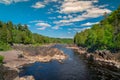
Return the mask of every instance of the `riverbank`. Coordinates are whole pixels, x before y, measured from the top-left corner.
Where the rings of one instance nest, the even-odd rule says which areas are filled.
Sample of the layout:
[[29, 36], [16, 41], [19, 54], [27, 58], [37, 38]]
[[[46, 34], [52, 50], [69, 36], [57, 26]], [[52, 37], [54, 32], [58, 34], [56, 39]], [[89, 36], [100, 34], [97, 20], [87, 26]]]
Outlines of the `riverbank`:
[[67, 47], [72, 49], [83, 58], [85, 58], [83, 59], [87, 62], [89, 69], [89, 71], [91, 75], [91, 78], [95, 80], [111, 80], [109, 79], [115, 80], [119, 80], [120, 78], [120, 53], [111, 53], [110, 51], [106, 50], [97, 50], [93, 53], [91, 53], [87, 52], [87, 49], [85, 48], [74, 46], [72, 47]]
[[[17, 71], [18, 74], [19, 72], [19, 68], [22, 67], [23, 67], [23, 65], [32, 63], [37, 62], [48, 62], [52, 60], [56, 60], [60, 62], [62, 62], [63, 59], [64, 61], [67, 57], [68, 56], [64, 54], [63, 51], [60, 50], [56, 48], [52, 48], [53, 45], [49, 46], [51, 45], [45, 46], [47, 45], [38, 47], [28, 46], [20, 45], [16, 45], [12, 47], [14, 48], [14, 49], [10, 51], [0, 52], [0, 55], [4, 56], [4, 62], [3, 66], [8, 68], [8, 72], [10, 70]], [[14, 80], [22, 80], [24, 79], [17, 78]], [[27, 78], [23, 80], [27, 80], [28, 77], [25, 77]]]
[[110, 51], [106, 50], [96, 50], [95, 52], [91, 53], [88, 52], [86, 48], [79, 47], [75, 46], [71, 47], [67, 47], [73, 49], [75, 52], [79, 54], [84, 56], [85, 58], [89, 60], [91, 57], [91, 61], [93, 58], [93, 60], [98, 62], [99, 63], [104, 63], [108, 65], [115, 66], [115, 67], [120, 69], [120, 58], [119, 60], [120, 56], [120, 53], [111, 53]]

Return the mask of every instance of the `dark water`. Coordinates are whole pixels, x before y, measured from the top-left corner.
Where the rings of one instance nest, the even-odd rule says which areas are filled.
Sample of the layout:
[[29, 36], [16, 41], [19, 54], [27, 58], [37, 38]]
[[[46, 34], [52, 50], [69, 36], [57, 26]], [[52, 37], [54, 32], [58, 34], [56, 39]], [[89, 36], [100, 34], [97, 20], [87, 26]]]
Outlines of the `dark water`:
[[20, 71], [20, 76], [29, 76], [27, 75], [31, 76], [30, 75], [34, 76], [35, 80], [89, 80], [89, 76], [88, 69], [86, 65], [83, 60], [82, 60], [77, 56], [79, 55], [75, 55], [73, 50], [67, 48], [63, 45], [55, 45], [57, 46], [52, 46], [61, 50], [70, 57], [66, 60], [62, 62], [65, 62], [62, 64], [57, 61], [52, 61], [47, 63], [43, 63], [37, 62], [32, 64], [26, 65], [24, 68], [23, 66], [21, 73]]

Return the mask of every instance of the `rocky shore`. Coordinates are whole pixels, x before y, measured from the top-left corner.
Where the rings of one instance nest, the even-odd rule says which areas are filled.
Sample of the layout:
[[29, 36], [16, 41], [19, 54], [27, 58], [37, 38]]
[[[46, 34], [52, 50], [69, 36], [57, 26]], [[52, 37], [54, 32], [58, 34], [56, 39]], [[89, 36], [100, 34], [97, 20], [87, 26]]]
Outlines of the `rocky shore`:
[[75, 46], [73, 47], [67, 47], [73, 49], [75, 52], [79, 54], [84, 56], [84, 58], [85, 58], [89, 61], [96, 61], [99, 65], [99, 63], [102, 64], [102, 63], [108, 65], [113, 66], [119, 69], [120, 69], [120, 53], [111, 53], [110, 51], [106, 50], [97, 50], [93, 53], [89, 53], [86, 48], [84, 48]]
[[[19, 45], [15, 45], [14, 47], [13, 45], [13, 50], [4, 52], [0, 52], [0, 55], [3, 55], [5, 57], [3, 66], [1, 68], [0, 66], [0, 71], [2, 75], [1, 78], [2, 78], [3, 75], [3, 78], [5, 79], [0, 79], [1, 80], [8, 80], [7, 78], [9, 78], [10, 74], [9, 74], [10, 72], [8, 71], [13, 71], [13, 73], [17, 75], [17, 76], [14, 76], [14, 79], [13, 78], [9, 79], [10, 80], [34, 80], [35, 79], [31, 76], [27, 76], [23, 77], [22, 78], [18, 76], [18, 75], [19, 71], [19, 68], [22, 67], [23, 67], [23, 65], [32, 63], [37, 62], [48, 62], [52, 60], [59, 60], [57, 61], [61, 62], [68, 57], [67, 56], [67, 55], [64, 54], [62, 50], [61, 52], [60, 50], [56, 48], [52, 48], [52, 46], [45, 46], [37, 47], [29, 46]], [[2, 69], [3, 67], [4, 69], [4, 70]], [[13, 76], [12, 73], [11, 75]]]
[[97, 50], [93, 53], [89, 53], [86, 48], [85, 48], [74, 46], [70, 47], [67, 47], [73, 49], [78, 55], [79, 53], [81, 57], [82, 55], [83, 60], [84, 58], [85, 60], [88, 64], [89, 70], [90, 68], [91, 80], [95, 79], [93, 80], [120, 80], [120, 53], [111, 53], [110, 51], [106, 50]]

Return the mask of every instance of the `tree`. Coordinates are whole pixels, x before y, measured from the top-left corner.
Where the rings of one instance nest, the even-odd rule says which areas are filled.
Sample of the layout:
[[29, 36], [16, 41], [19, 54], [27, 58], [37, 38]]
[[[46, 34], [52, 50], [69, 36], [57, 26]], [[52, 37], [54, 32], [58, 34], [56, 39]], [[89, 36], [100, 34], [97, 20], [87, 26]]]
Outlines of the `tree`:
[[[74, 38], [74, 42], [79, 45], [81, 46], [82, 45], [86, 45], [86, 47], [88, 47], [90, 49], [94, 50], [98, 49], [102, 49], [115, 50], [113, 51], [118, 50], [120, 50], [120, 6], [118, 9], [114, 11], [109, 15], [108, 16], [106, 12], [104, 15], [104, 19], [99, 22], [101, 23], [93, 25], [92, 28], [87, 31], [88, 30], [85, 30], [81, 32], [76, 34]], [[86, 36], [87, 34], [87, 38]]]

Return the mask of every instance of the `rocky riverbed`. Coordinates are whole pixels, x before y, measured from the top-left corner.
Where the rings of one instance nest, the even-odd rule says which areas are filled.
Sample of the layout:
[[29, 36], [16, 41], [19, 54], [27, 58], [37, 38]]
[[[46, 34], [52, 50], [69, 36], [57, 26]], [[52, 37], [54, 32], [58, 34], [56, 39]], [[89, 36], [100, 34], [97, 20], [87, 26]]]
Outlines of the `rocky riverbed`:
[[[7, 77], [8, 79], [10, 75], [13, 75], [11, 74], [10, 73], [10, 72], [14, 72], [12, 73], [16, 75], [19, 73], [19, 68], [26, 64], [28, 64], [36, 62], [48, 62], [52, 60], [58, 60], [59, 62], [63, 62], [61, 61], [67, 58], [67, 55], [66, 55], [60, 50], [56, 48], [52, 48], [51, 46], [45, 46], [37, 47], [29, 46], [19, 45], [15, 45], [14, 47], [13, 45], [13, 50], [4, 52], [0, 52], [0, 55], [3, 55], [5, 57], [3, 66], [1, 67], [0, 68], [1, 68], [0, 71], [2, 76], [4, 77], [1, 77], [5, 79], [0, 79], [1, 80], [8, 80]], [[32, 76], [28, 76], [20, 78], [15, 76], [13, 77], [16, 77], [15, 80], [34, 80]], [[3, 67], [4, 69], [4, 70], [2, 69]], [[13, 78], [10, 79], [13, 80]]]
[[91, 79], [98, 80], [120, 80], [120, 53], [111, 53], [110, 51], [106, 50], [97, 50], [93, 53], [91, 53], [87, 52], [87, 49], [85, 48], [75, 46], [73, 47], [68, 47], [72, 49], [77, 53], [80, 54], [86, 61], [88, 64], [89, 70], [91, 71], [89, 71], [91, 75]]

